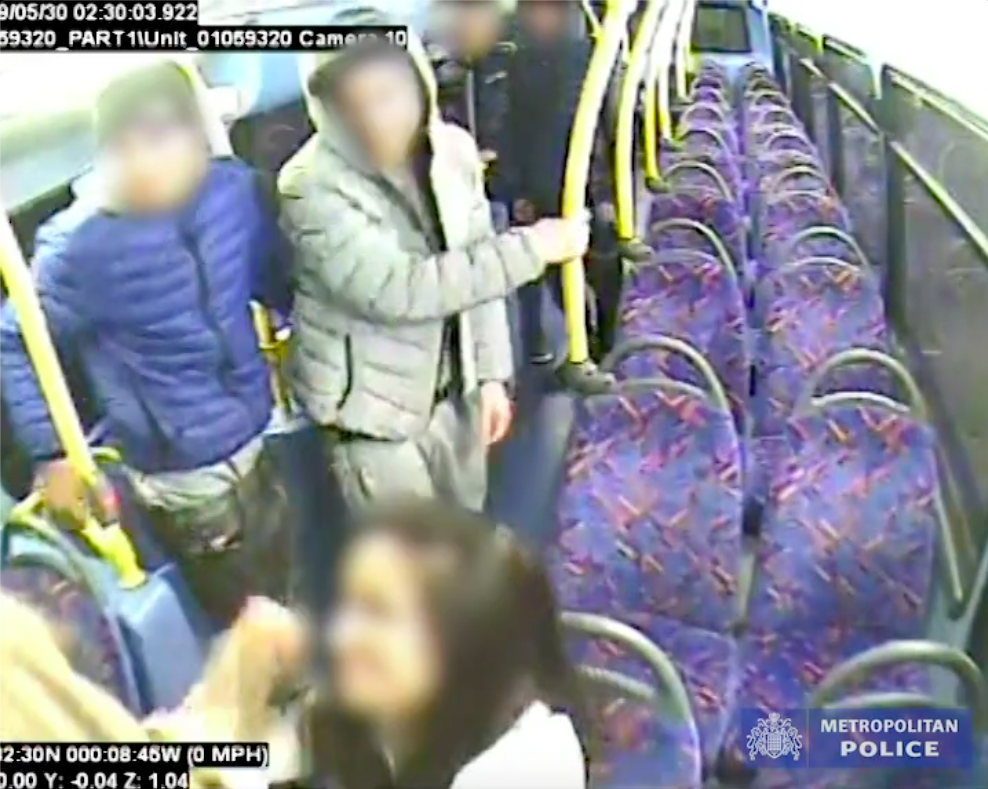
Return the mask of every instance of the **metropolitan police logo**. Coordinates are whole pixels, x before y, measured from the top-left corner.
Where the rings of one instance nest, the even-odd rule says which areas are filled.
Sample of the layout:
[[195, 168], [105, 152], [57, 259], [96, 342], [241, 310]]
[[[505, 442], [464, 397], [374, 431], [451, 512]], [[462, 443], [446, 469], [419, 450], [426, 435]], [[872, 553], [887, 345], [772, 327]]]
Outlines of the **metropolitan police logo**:
[[769, 713], [768, 719], [760, 719], [747, 737], [747, 745], [750, 759], [755, 760], [757, 756], [764, 756], [774, 760], [790, 754], [794, 761], [798, 761], [802, 743], [801, 734], [792, 724], [791, 718], [783, 718], [779, 713]]

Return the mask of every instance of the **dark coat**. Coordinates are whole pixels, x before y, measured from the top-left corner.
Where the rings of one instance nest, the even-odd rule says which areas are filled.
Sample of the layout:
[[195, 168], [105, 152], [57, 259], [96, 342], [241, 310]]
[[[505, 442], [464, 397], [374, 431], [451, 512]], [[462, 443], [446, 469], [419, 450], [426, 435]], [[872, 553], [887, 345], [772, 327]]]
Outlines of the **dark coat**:
[[[505, 131], [506, 149], [511, 153], [501, 161], [507, 187], [514, 199], [523, 198], [533, 202], [539, 215], [557, 215], [561, 208], [562, 188], [571, 130], [592, 50], [589, 39], [566, 39], [549, 46], [539, 45], [521, 38], [508, 72], [508, 103]], [[591, 175], [589, 201], [591, 205], [612, 201], [609, 133], [613, 127], [613, 118], [606, 110], [601, 121]]]
[[[511, 199], [504, 193], [506, 185], [501, 173], [500, 160], [511, 160], [512, 154], [505, 136], [505, 125], [508, 108], [508, 74], [515, 46], [511, 41], [498, 44], [487, 56], [468, 64], [447, 59], [435, 64], [440, 94], [440, 108], [444, 119], [472, 132], [480, 150], [494, 151], [499, 159], [488, 171], [488, 191], [493, 199]], [[472, 72], [475, 129], [470, 129], [469, 86]]]

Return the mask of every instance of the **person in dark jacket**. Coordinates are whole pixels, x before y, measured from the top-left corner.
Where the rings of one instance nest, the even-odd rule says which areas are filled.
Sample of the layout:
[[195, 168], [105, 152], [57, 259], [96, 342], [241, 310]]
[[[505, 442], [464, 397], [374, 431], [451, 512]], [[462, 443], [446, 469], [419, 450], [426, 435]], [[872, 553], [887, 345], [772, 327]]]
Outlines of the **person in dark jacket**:
[[[211, 159], [194, 89], [185, 72], [171, 63], [141, 68], [110, 84], [96, 101], [96, 131], [101, 153], [101, 194], [82, 197], [38, 229], [32, 265], [42, 306], [55, 345], [78, 356], [99, 399], [110, 443], [119, 448], [135, 493], [148, 510], [165, 549], [177, 558], [194, 592], [209, 612], [222, 621], [235, 614], [250, 591], [284, 598], [289, 576], [286, 498], [262, 443], [273, 410], [268, 371], [253, 329], [250, 300], [287, 313], [290, 307], [287, 246], [278, 229], [276, 215], [257, 174], [236, 159]], [[15, 434], [37, 463], [36, 477], [50, 508], [79, 519], [85, 512], [86, 490], [65, 460], [24, 344], [19, 322], [8, 302], [0, 324], [3, 394]]]
[[510, 13], [515, 4], [504, 0], [443, 0], [442, 9], [446, 12], [438, 55], [435, 62], [441, 112], [445, 120], [457, 124], [469, 131], [477, 143], [486, 170], [488, 190], [496, 225], [506, 225], [511, 197], [508, 193], [498, 160], [511, 157], [505, 145], [504, 127], [507, 110], [507, 74], [516, 45], [509, 38]]
[[[515, 222], [527, 225], [542, 216], [559, 214], [571, 131], [593, 47], [592, 41], [578, 28], [580, 10], [576, 2], [552, 2], [548, 0], [527, 0], [519, 5], [517, 49], [508, 72], [508, 104], [504, 137], [510, 156], [501, 162], [513, 201], [512, 212]], [[593, 213], [593, 236], [587, 275], [595, 296], [595, 319], [594, 356], [599, 356], [612, 345], [622, 278], [615, 252], [613, 190], [610, 163], [612, 119], [606, 109], [600, 123], [591, 173], [588, 201]], [[545, 363], [553, 358], [542, 325], [542, 286], [538, 282], [521, 289], [523, 332], [530, 358], [534, 363]], [[558, 306], [562, 304], [561, 280], [557, 270], [549, 273], [548, 286]]]

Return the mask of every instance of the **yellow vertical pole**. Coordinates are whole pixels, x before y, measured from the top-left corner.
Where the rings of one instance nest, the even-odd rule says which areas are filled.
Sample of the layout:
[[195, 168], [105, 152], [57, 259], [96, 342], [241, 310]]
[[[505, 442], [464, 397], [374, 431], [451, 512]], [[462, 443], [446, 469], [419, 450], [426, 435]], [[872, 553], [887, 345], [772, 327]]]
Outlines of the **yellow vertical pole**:
[[675, 53], [676, 57], [676, 76], [677, 96], [680, 102], [685, 101], [687, 97], [689, 64], [693, 27], [696, 11], [696, 0], [685, 0], [683, 12], [677, 32]]
[[624, 77], [616, 126], [614, 151], [617, 231], [619, 240], [630, 248], [636, 236], [634, 173], [634, 136], [635, 114], [639, 92], [647, 67], [659, 22], [666, 0], [646, 0], [647, 4], [633, 42], [627, 70]]
[[[562, 215], [567, 218], [578, 218], [586, 209], [586, 195], [597, 127], [612, 72], [618, 58], [633, 4], [632, 0], [608, 0], [601, 31], [594, 48], [573, 122], [567, 156], [562, 199]], [[584, 268], [582, 258], [565, 262], [561, 268], [564, 309], [568, 344], [567, 360], [570, 365], [583, 365], [590, 359], [585, 312], [586, 297]]]
[[[106, 483], [89, 447], [82, 425], [68, 389], [30, 272], [5, 212], [0, 227], [0, 273], [19, 322], [24, 343], [67, 461], [77, 476], [93, 491], [100, 492]], [[132, 544], [119, 523], [100, 524], [90, 517], [80, 528], [80, 532], [98, 556], [104, 559], [115, 571], [121, 586], [128, 588], [140, 585], [146, 579]], [[15, 508], [11, 517], [28, 521], [34, 510], [43, 505], [41, 497], [34, 495]]]

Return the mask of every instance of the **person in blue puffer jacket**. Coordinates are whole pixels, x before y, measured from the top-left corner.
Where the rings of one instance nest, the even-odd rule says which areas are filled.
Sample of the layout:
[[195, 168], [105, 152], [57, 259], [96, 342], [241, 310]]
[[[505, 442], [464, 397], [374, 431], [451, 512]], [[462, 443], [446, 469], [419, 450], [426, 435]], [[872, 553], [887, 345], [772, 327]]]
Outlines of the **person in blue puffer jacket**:
[[[508, 102], [503, 143], [508, 155], [500, 159], [506, 191], [513, 196], [512, 214], [514, 222], [527, 225], [544, 216], [559, 215], [571, 131], [594, 44], [579, 30], [580, 10], [577, 2], [546, 0], [527, 0], [519, 4], [517, 15], [517, 47], [508, 72]], [[593, 216], [591, 249], [585, 272], [594, 294], [592, 353], [596, 359], [606, 353], [614, 342], [621, 285], [621, 268], [616, 254], [611, 157], [616, 83], [612, 82], [599, 123], [587, 198]], [[542, 285], [537, 283], [524, 286], [520, 292], [523, 340], [532, 363], [547, 363], [554, 357], [542, 324]], [[559, 271], [547, 273], [548, 288], [558, 306], [563, 304]]]
[[[97, 100], [96, 116], [103, 194], [81, 198], [38, 229], [32, 265], [38, 293], [51, 334], [60, 351], [77, 355], [97, 395], [111, 443], [120, 449], [135, 493], [150, 513], [158, 537], [177, 560], [199, 600], [217, 619], [230, 619], [250, 592], [284, 598], [290, 576], [286, 495], [264, 450], [263, 435], [273, 413], [268, 371], [253, 328], [250, 300], [287, 314], [290, 307], [289, 254], [261, 177], [239, 160], [211, 158], [194, 90], [185, 73], [175, 64], [159, 64], [134, 71], [110, 84]], [[65, 461], [24, 343], [17, 317], [8, 302], [0, 323], [2, 393], [15, 434], [37, 464], [36, 480], [46, 493], [49, 508], [68, 518], [83, 518], [88, 495]]]

